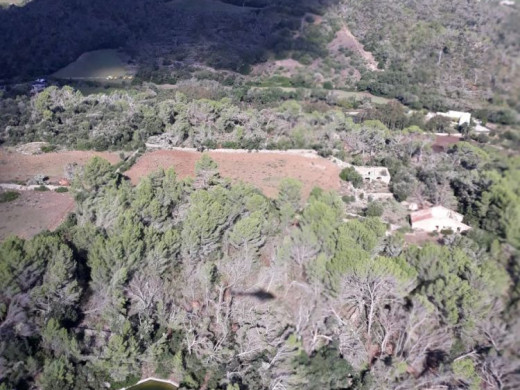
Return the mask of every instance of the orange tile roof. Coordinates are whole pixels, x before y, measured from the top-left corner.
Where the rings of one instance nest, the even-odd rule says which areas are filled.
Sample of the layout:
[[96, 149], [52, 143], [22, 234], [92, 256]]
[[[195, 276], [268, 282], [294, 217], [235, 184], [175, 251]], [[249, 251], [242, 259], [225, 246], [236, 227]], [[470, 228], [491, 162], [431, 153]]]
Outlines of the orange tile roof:
[[410, 215], [412, 223], [415, 223], [420, 221], [429, 219], [434, 217], [433, 216], [431, 210], [432, 209], [426, 209], [418, 211], [417, 211], [413, 213]]

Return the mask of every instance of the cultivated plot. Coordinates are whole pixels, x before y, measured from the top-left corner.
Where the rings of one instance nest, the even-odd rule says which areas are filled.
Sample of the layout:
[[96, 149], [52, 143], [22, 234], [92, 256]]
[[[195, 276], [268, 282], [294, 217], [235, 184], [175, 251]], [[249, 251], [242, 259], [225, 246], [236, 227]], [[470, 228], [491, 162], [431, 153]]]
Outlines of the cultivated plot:
[[[332, 162], [318, 156], [314, 157], [285, 153], [226, 152], [210, 151], [208, 155], [218, 163], [220, 175], [235, 181], [242, 181], [253, 185], [262, 190], [265, 195], [272, 197], [277, 195], [280, 182], [285, 178], [294, 178], [300, 180], [304, 186], [302, 190], [304, 198], [308, 196], [313, 187], [317, 186], [327, 190], [340, 190], [339, 167]], [[126, 173], [135, 185], [139, 179], [160, 168], [165, 168], [173, 167], [181, 178], [195, 175], [195, 163], [201, 157], [201, 153], [188, 151], [176, 151], [161, 150], [147, 153], [141, 157], [133, 167]]]

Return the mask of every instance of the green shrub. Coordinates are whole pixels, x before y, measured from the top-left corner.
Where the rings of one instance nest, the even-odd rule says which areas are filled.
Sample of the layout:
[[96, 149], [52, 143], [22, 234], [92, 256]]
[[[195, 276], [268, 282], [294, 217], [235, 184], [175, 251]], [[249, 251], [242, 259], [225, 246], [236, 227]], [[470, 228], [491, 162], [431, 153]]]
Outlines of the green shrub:
[[226, 141], [222, 143], [222, 147], [225, 149], [239, 149], [240, 147], [240, 146], [237, 142], [233, 141]]
[[360, 188], [363, 182], [363, 179], [361, 175], [352, 167], [347, 167], [342, 170], [339, 175], [342, 180], [352, 183], [352, 185], [356, 188]]
[[443, 229], [439, 232], [443, 235], [450, 235], [454, 234], [454, 231], [450, 228], [446, 228], [448, 229]]
[[355, 166], [362, 166], [364, 163], [360, 155], [356, 155], [351, 159], [350, 163]]
[[202, 145], [205, 149], [217, 149], [218, 147], [218, 145], [216, 141], [212, 139], [208, 139], [203, 142]]
[[342, 198], [343, 202], [347, 204], [351, 203], [355, 201], [355, 196], [353, 195], [346, 195], [342, 196]]
[[409, 226], [403, 226], [396, 230], [400, 233], [406, 234], [407, 233], [412, 233], [413, 231], [411, 227]]
[[490, 112], [487, 117], [487, 118], [490, 122], [502, 124], [507, 125], [511, 125], [516, 123], [517, 119], [517, 115], [513, 110], [509, 109], [501, 109], [499, 110]]
[[69, 191], [68, 188], [64, 187], [59, 187], [55, 189], [55, 192], [60, 193], [65, 193]]
[[54, 151], [58, 148], [54, 145], [46, 145], [41, 147], [41, 151], [44, 153], [49, 153]]
[[136, 374], [132, 375], [131, 375], [124, 380], [122, 381], [115, 381], [111, 383], [111, 387], [115, 388], [130, 387], [134, 385], [140, 380], [140, 376]]
[[453, 133], [453, 126], [452, 122], [449, 118], [439, 115], [432, 117], [426, 124], [425, 129], [430, 132], [441, 133]]
[[329, 81], [327, 81], [323, 83], [323, 88], [327, 90], [332, 90], [333, 88], [333, 84]]
[[325, 158], [326, 158], [332, 155], [332, 150], [327, 148], [328, 149], [321, 149], [317, 151], [319, 156]]
[[36, 191], [45, 192], [45, 191], [49, 191], [49, 188], [43, 185], [41, 185], [33, 189]]
[[15, 191], [8, 191], [0, 193], [0, 203], [3, 203], [13, 201], [17, 199], [20, 195], [20, 193]]
[[242, 140], [241, 144], [241, 148], [249, 150], [257, 150], [261, 149], [261, 146], [263, 141], [260, 137], [256, 137], [254, 138], [253, 138]]
[[484, 143], [488, 143], [490, 140], [489, 136], [485, 134], [478, 134], [474, 139], [478, 142], [483, 144]]
[[370, 217], [381, 217], [383, 214], [384, 210], [383, 205], [379, 202], [373, 201], [368, 204], [366, 209], [365, 210], [365, 216]]
[[158, 363], [155, 372], [159, 378], [166, 379], [171, 375], [173, 369], [173, 365], [174, 357], [168, 350], [167, 352], [163, 353], [158, 360]]

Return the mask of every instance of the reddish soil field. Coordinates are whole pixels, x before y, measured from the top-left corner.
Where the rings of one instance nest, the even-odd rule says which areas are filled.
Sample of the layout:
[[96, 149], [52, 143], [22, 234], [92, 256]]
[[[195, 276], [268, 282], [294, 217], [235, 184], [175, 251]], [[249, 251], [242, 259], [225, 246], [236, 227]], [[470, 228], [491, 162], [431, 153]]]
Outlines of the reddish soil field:
[[58, 180], [64, 176], [64, 170], [67, 164], [76, 162], [81, 165], [85, 164], [89, 159], [95, 156], [99, 156], [109, 161], [113, 164], [120, 161], [118, 153], [112, 152], [74, 151], [57, 152], [34, 155], [29, 155], [8, 151], [4, 149], [0, 149], [0, 182], [4, 183], [21, 181], [24, 182], [38, 174], [43, 174], [49, 177], [51, 182]]
[[[306, 199], [315, 185], [324, 189], [340, 190], [339, 169], [334, 163], [322, 158], [280, 153], [231, 153], [211, 151], [210, 155], [218, 164], [221, 175], [235, 182], [240, 181], [250, 183], [260, 189], [268, 196], [273, 197], [277, 194], [280, 181], [287, 177], [298, 179], [303, 183], [303, 194]], [[67, 193], [28, 191], [20, 191], [20, 197], [14, 201], [0, 204], [0, 242], [10, 235], [29, 238], [44, 230], [55, 230], [74, 208], [74, 201], [71, 195]], [[42, 173], [50, 177], [52, 181], [62, 177], [66, 164], [74, 162], [83, 164], [96, 154], [114, 163], [120, 160], [116, 153], [102, 153], [74, 151], [36, 155], [28, 155], [0, 150], [0, 182], [26, 181], [37, 174]], [[126, 173], [135, 185], [139, 179], [158, 169], [173, 167], [181, 179], [195, 174], [195, 163], [201, 157], [201, 153], [186, 151], [170, 151], [163, 150], [147, 153], [142, 156], [132, 168]]]
[[[275, 197], [278, 192], [278, 187], [281, 180], [288, 177], [300, 180], [303, 184], [303, 194], [306, 199], [314, 186], [329, 190], [340, 190], [339, 168], [332, 162], [322, 158], [316, 158], [284, 153], [246, 153], [242, 152], [232, 153], [210, 151], [209, 154], [218, 165], [221, 176], [231, 179], [236, 182], [241, 181], [252, 184], [262, 190], [264, 194], [270, 197]], [[158, 169], [173, 167], [180, 178], [195, 175], [195, 164], [202, 154], [197, 152], [160, 150], [147, 153], [141, 157], [133, 167], [125, 173], [135, 185], [141, 177], [145, 176]]]
[[67, 193], [58, 193], [51, 191], [42, 192], [34, 191], [20, 191], [20, 197], [13, 201], [4, 203], [0, 203], [0, 242], [11, 235], [16, 235], [25, 238], [29, 238], [37, 234], [46, 229], [53, 230], [57, 228], [74, 208], [74, 201], [71, 195]]
[[436, 135], [435, 141], [432, 146], [432, 148], [435, 152], [440, 153], [447, 151], [451, 146], [461, 141], [461, 138], [453, 136], [440, 136]]

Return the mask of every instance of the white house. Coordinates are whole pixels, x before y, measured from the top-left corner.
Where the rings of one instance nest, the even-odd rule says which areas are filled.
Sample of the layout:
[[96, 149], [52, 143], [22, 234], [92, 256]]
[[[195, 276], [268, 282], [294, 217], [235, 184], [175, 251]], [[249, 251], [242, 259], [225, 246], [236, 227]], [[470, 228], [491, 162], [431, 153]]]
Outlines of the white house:
[[462, 232], [471, 229], [471, 227], [461, 222], [464, 217], [460, 214], [443, 206], [435, 206], [433, 207], [417, 211], [410, 214], [412, 229], [416, 230], [420, 230], [428, 232], [440, 231], [446, 229], [450, 229], [456, 232]]
[[377, 167], [357, 166], [353, 166], [356, 171], [362, 176], [365, 181], [372, 182], [381, 182], [389, 185], [391, 178], [390, 173], [386, 167]]
[[455, 121], [457, 121], [458, 125], [461, 126], [465, 124], [469, 125], [471, 120], [471, 114], [466, 112], [450, 111], [446, 112], [448, 113], [437, 113], [437, 115], [441, 115], [442, 116], [447, 117]]
[[450, 111], [444, 113], [442, 112], [433, 113], [431, 112], [427, 114], [425, 119], [428, 120], [434, 117], [435, 116], [441, 116], [446, 117], [458, 123], [459, 126], [466, 124], [469, 126], [471, 121], [471, 113], [454, 111], [450, 110]]

